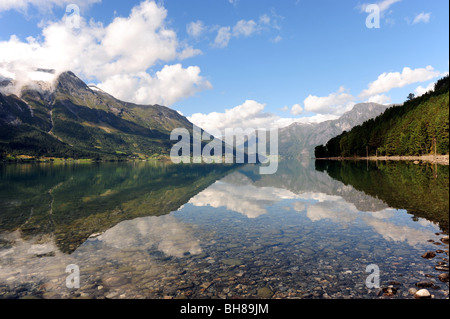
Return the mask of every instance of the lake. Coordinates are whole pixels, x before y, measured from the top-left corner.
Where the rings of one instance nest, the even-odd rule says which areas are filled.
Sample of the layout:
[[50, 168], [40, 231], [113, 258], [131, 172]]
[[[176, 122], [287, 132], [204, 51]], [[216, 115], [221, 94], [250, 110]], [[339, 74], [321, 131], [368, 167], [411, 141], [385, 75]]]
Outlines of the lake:
[[[141, 162], [89, 164], [0, 164], [0, 298], [16, 298], [33, 297], [50, 299], [87, 298], [127, 299], [214, 298], [269, 298], [344, 299], [413, 298], [410, 288], [426, 287], [436, 299], [448, 298], [448, 284], [439, 280], [438, 276], [448, 271], [449, 185], [449, 166], [415, 165], [411, 163], [361, 162], [281, 161], [276, 175], [260, 175], [258, 166], [180, 165]], [[422, 258], [426, 252], [433, 252], [434, 258]]]

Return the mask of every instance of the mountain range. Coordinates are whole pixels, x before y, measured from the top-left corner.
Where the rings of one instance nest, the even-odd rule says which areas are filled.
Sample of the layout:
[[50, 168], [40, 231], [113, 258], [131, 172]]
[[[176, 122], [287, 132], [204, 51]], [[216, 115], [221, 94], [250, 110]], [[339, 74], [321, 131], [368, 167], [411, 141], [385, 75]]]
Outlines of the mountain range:
[[[112, 159], [133, 157], [148, 158], [157, 155], [168, 155], [173, 144], [170, 140], [170, 132], [176, 128], [185, 128], [192, 132], [193, 124], [177, 112], [166, 107], [158, 105], [139, 105], [121, 101], [93, 86], [88, 86], [72, 72], [64, 72], [57, 77], [53, 86], [43, 82], [36, 82], [22, 88], [19, 95], [0, 93], [0, 154], [27, 155], [35, 157], [90, 158]], [[12, 83], [4, 80], [1, 85], [6, 86]]]
[[354, 127], [360, 125], [369, 120], [378, 116], [393, 105], [383, 105], [375, 103], [361, 103], [354, 106], [352, 110], [342, 115], [339, 119], [316, 123], [307, 124], [299, 123], [295, 123], [279, 131], [279, 152], [282, 156], [287, 158], [310, 157], [314, 157], [314, 150], [316, 146], [321, 145], [325, 143], [332, 138], [339, 135], [345, 131], [351, 130]]
[[315, 149], [315, 156], [319, 158], [340, 157], [389, 156], [406, 156], [449, 155], [449, 75], [435, 82], [433, 89], [424, 94], [416, 97], [412, 93], [404, 104], [392, 107], [378, 117], [371, 119], [347, 132], [338, 135]]
[[[122, 101], [94, 86], [89, 86], [69, 70], [59, 75], [51, 86], [44, 82], [35, 82], [23, 87], [18, 94], [7, 94], [5, 88], [15, 83], [9, 80], [1, 80], [0, 85], [0, 157], [25, 155], [30, 157], [112, 159], [167, 157], [174, 143], [170, 141], [170, 132], [176, 128], [185, 128], [192, 133], [193, 125], [188, 119], [172, 109], [158, 105], [139, 105]], [[336, 120], [313, 124], [296, 123], [279, 131], [279, 154], [285, 158], [312, 157], [316, 146], [323, 144], [332, 138], [383, 113], [389, 106], [372, 103], [356, 104], [353, 109]], [[39, 69], [39, 72], [50, 73], [55, 71]]]

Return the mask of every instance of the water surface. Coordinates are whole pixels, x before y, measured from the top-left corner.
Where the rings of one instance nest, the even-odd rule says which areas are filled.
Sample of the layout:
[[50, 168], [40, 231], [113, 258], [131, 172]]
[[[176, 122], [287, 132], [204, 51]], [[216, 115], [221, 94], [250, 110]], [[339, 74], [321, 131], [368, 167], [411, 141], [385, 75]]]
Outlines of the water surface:
[[[213, 165], [197, 166], [169, 165], [154, 163], [118, 163], [85, 165], [0, 165], [0, 298], [19, 298], [32, 296], [42, 298], [240, 298], [383, 298], [381, 290], [366, 285], [366, 266], [375, 265], [379, 268], [381, 289], [393, 284], [397, 292], [388, 298], [412, 298], [408, 290], [425, 279], [435, 284], [431, 289], [435, 298], [446, 298], [449, 285], [436, 279], [442, 272], [435, 269], [436, 263], [448, 264], [448, 246], [439, 241], [448, 231], [448, 167], [391, 163], [360, 163], [283, 161], [276, 175], [259, 175], [259, 168], [255, 166], [234, 167]], [[66, 287], [67, 265], [76, 265], [80, 271], [80, 289]], [[439, 251], [432, 261], [421, 257], [426, 251]]]

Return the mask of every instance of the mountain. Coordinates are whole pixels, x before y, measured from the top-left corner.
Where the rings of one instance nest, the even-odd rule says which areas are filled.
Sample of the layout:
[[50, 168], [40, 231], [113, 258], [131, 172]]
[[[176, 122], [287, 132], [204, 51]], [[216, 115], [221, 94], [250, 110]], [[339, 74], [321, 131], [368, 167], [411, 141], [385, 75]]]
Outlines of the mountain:
[[[143, 158], [168, 156], [173, 143], [169, 140], [171, 131], [176, 128], [185, 128], [192, 132], [193, 124], [177, 112], [166, 107], [157, 105], [139, 105], [121, 101], [94, 86], [88, 86], [73, 73], [69, 71], [59, 75], [51, 86], [44, 82], [35, 82], [23, 87], [17, 95], [4, 93], [4, 88], [14, 84], [12, 80], [2, 79], [0, 86], [0, 117], [0, 157], [24, 155], [34, 157], [80, 158], [103, 159], [122, 159], [132, 157]], [[279, 154], [285, 157], [313, 156], [315, 146], [325, 143], [330, 139], [384, 112], [389, 106], [372, 103], [357, 104], [352, 110], [336, 120], [315, 124], [294, 124], [279, 131]], [[38, 71], [52, 73], [51, 69]]]
[[[373, 197], [355, 189], [332, 178], [317, 167], [325, 162], [320, 161], [317, 162], [304, 157], [301, 161], [293, 159], [285, 160], [281, 160], [276, 174], [268, 175], [261, 175], [257, 174], [257, 170], [251, 166], [247, 166], [232, 174], [227, 176], [226, 179], [230, 179], [230, 177], [239, 173], [245, 175], [247, 181], [251, 181], [251, 184], [257, 187], [273, 187], [279, 189], [287, 190], [297, 195], [314, 193], [342, 197], [346, 202], [351, 203], [360, 211], [373, 212], [380, 211], [389, 207], [375, 196]], [[238, 184], [234, 180], [233, 184]]]
[[403, 105], [392, 107], [383, 114], [360, 125], [355, 127], [350, 131], [341, 134], [324, 143], [319, 143], [316, 149], [316, 157], [320, 158], [329, 157], [340, 157], [367, 156], [367, 151], [371, 157], [377, 155], [398, 156], [417, 156], [433, 154], [448, 155], [449, 148], [449, 75], [437, 82], [434, 89], [415, 99], [412, 95]]
[[373, 103], [362, 103], [354, 106], [352, 110], [344, 114], [338, 120], [332, 120], [320, 123], [307, 124], [299, 123], [295, 123], [290, 126], [280, 130], [279, 135], [280, 139], [279, 144], [279, 153], [284, 157], [291, 158], [306, 157], [310, 157], [314, 156], [314, 148], [318, 145], [325, 143], [332, 138], [361, 124], [368, 120], [376, 117], [386, 111], [390, 106]]
[[445, 166], [419, 165], [411, 165], [406, 162], [397, 162], [393, 163], [385, 162], [345, 161], [315, 161], [316, 169], [326, 173], [332, 178], [353, 189], [354, 194], [361, 192], [382, 202], [391, 208], [404, 209], [415, 219], [423, 218], [439, 225], [442, 231], [449, 232], [449, 203], [448, 196], [449, 169]]
[[[23, 242], [29, 241], [52, 247], [67, 254], [71, 254], [93, 234], [105, 231], [124, 221], [153, 216], [163, 216], [177, 210], [194, 196], [234, 170], [232, 166], [220, 165], [167, 165], [163, 163], [148, 163], [144, 162], [132, 163], [106, 163], [102, 165], [85, 165], [77, 166], [75, 171], [73, 165], [37, 166], [31, 170], [21, 169], [14, 165], [7, 165], [3, 169], [0, 181], [0, 234], [15, 234], [19, 236], [16, 240]], [[10, 244], [0, 236], [0, 250]]]
[[[148, 158], [155, 156], [167, 156], [173, 144], [170, 140], [170, 132], [176, 128], [185, 128], [192, 132], [193, 124], [177, 112], [166, 107], [158, 105], [139, 105], [121, 101], [93, 86], [89, 87], [72, 72], [64, 72], [57, 77], [53, 85], [42, 82], [36, 82], [22, 88], [19, 95], [0, 93], [0, 157], [7, 154], [12, 156], [25, 155], [37, 157], [84, 158], [101, 159], [116, 159], [132, 157]], [[3, 80], [1, 85], [3, 88], [11, 84], [11, 81]], [[39, 70], [43, 72], [53, 72], [49, 70]]]

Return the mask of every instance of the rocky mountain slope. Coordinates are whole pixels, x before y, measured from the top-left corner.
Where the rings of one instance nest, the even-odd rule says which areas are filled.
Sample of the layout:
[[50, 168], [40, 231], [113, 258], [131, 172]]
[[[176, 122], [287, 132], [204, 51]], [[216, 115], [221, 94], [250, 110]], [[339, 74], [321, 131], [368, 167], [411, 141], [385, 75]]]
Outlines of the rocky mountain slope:
[[[167, 156], [173, 144], [170, 140], [170, 132], [176, 128], [186, 128], [191, 132], [194, 125], [178, 112], [159, 105], [139, 105], [121, 101], [94, 86], [88, 86], [72, 72], [64, 72], [57, 77], [54, 83], [36, 82], [22, 88], [19, 93], [13, 94], [4, 89], [14, 84], [11, 80], [2, 80], [0, 84], [0, 157], [24, 155], [32, 157], [87, 158], [95, 159], [140, 158]], [[314, 156], [314, 148], [334, 137], [383, 113], [389, 106], [372, 103], [363, 103], [355, 106], [352, 110], [336, 120], [313, 124], [303, 124], [297, 123], [279, 131], [279, 154], [286, 158], [310, 157]], [[53, 72], [50, 70], [40, 70], [40, 72]]]
[[[22, 88], [19, 95], [0, 93], [0, 155], [26, 155], [34, 157], [93, 158], [109, 159], [135, 157], [147, 158], [154, 156], [168, 155], [172, 146], [169, 133], [175, 128], [186, 128], [191, 132], [193, 125], [187, 119], [174, 110], [158, 105], [139, 105], [121, 101], [95, 87], [90, 87], [71, 72], [66, 72], [59, 75], [52, 85], [40, 81]], [[1, 86], [6, 87], [12, 83], [3, 81]]]
[[436, 82], [434, 89], [418, 97], [411, 97], [402, 105], [391, 108], [378, 117], [354, 128], [336, 137], [317, 147], [315, 156], [319, 158], [334, 157], [394, 156], [410, 156], [449, 155], [449, 75]]
[[332, 120], [320, 123], [309, 124], [295, 123], [288, 127], [280, 130], [279, 134], [280, 138], [280, 154], [285, 157], [289, 158], [310, 157], [314, 157], [314, 148], [318, 145], [325, 143], [332, 138], [361, 124], [368, 120], [378, 116], [391, 106], [372, 103], [362, 103], [354, 106], [352, 110], [346, 113], [336, 120]]

